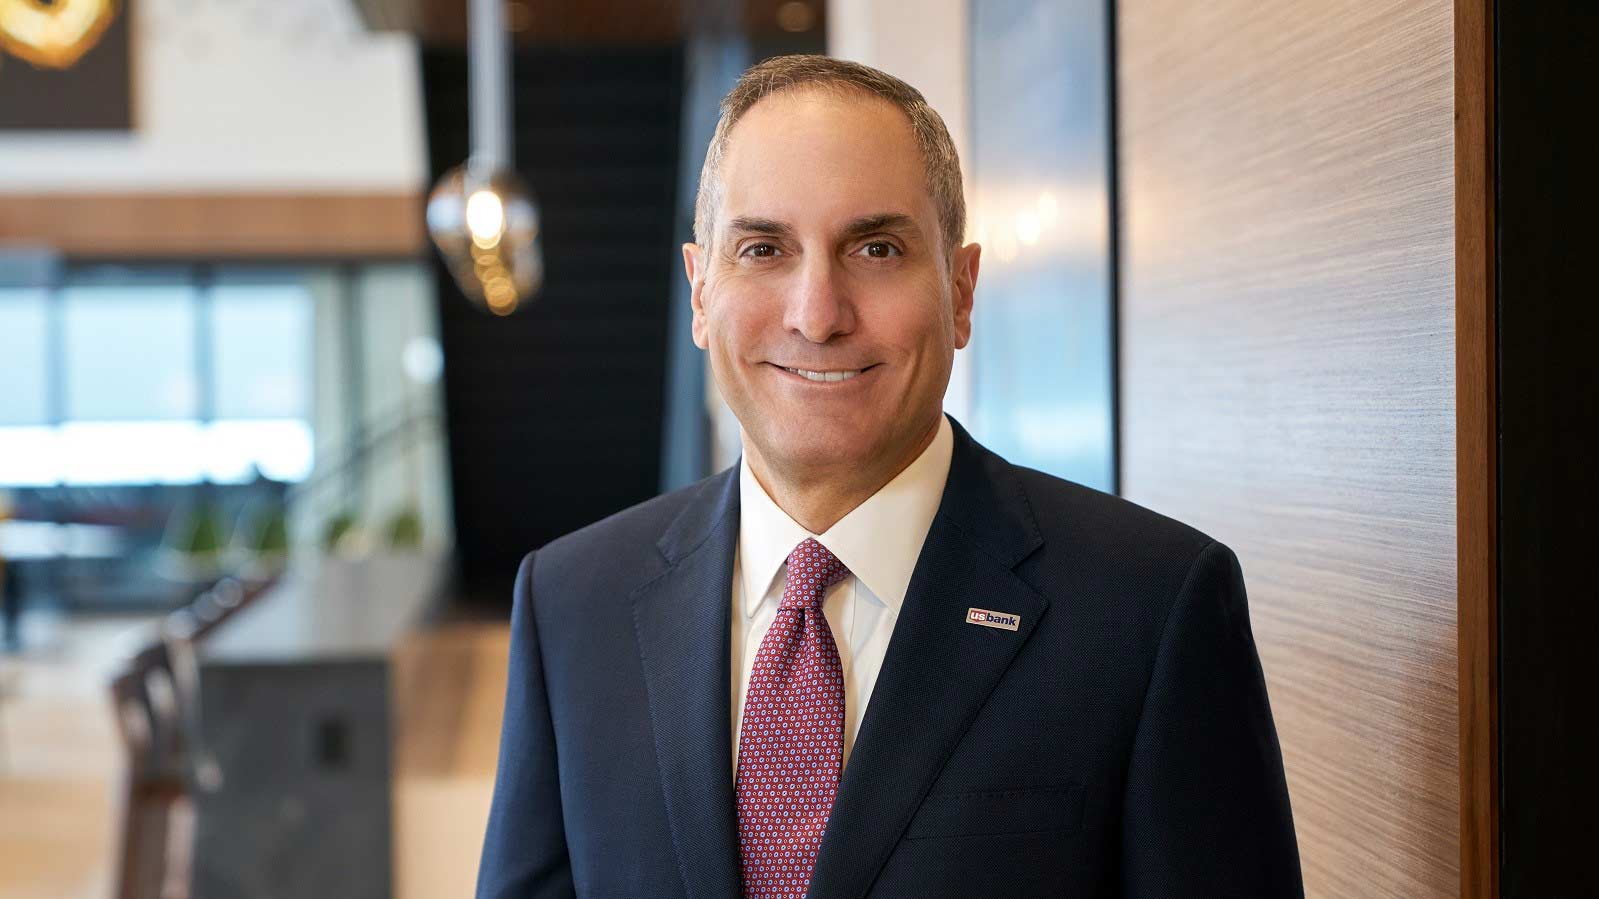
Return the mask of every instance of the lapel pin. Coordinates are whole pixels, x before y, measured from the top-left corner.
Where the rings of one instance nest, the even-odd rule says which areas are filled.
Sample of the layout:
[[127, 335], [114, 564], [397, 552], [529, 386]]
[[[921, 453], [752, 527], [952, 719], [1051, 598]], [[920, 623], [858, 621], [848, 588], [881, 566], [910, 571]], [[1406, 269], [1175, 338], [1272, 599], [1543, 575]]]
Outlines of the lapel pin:
[[1002, 613], [976, 608], [969, 608], [966, 618], [966, 623], [1013, 631], [1017, 631], [1019, 626], [1019, 616], [1012, 614]]

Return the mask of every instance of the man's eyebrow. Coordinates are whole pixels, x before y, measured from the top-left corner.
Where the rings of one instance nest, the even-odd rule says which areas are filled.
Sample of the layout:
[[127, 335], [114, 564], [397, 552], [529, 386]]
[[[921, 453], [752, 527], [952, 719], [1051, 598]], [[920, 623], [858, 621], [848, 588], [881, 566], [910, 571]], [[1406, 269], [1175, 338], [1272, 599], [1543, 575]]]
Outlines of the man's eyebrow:
[[787, 224], [769, 219], [753, 217], [735, 217], [728, 222], [727, 231], [737, 234], [767, 234], [786, 237], [792, 235], [792, 230]]
[[879, 232], [899, 232], [908, 231], [915, 232], [915, 221], [909, 216], [902, 213], [880, 213], [855, 219], [846, 225], [842, 233], [845, 239], [856, 238]]

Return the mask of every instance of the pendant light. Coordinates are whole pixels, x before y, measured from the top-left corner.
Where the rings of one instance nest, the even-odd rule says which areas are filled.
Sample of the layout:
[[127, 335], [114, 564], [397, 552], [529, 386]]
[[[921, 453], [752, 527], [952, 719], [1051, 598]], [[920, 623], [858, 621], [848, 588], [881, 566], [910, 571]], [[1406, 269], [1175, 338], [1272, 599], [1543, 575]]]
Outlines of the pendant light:
[[539, 212], [531, 194], [511, 168], [510, 45], [505, 23], [504, 0], [469, 0], [469, 108], [471, 147], [469, 160], [445, 173], [429, 196], [426, 217], [429, 233], [467, 299], [497, 315], [508, 315], [536, 293], [543, 281], [543, 263], [539, 240]]

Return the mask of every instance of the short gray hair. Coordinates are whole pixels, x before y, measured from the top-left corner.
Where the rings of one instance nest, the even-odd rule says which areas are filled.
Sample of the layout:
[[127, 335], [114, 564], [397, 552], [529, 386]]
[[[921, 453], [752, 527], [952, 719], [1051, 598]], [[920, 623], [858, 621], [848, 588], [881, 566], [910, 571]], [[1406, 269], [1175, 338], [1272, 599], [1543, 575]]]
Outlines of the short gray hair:
[[941, 117], [918, 90], [901, 80], [869, 66], [819, 55], [790, 55], [771, 58], [747, 69], [720, 105], [721, 113], [702, 168], [696, 201], [694, 227], [696, 243], [710, 248], [722, 191], [721, 171], [732, 129], [749, 109], [771, 95], [801, 87], [817, 87], [858, 91], [887, 100], [906, 115], [923, 159], [928, 190], [938, 214], [944, 253], [949, 254], [961, 245], [965, 227], [965, 205], [957, 150]]

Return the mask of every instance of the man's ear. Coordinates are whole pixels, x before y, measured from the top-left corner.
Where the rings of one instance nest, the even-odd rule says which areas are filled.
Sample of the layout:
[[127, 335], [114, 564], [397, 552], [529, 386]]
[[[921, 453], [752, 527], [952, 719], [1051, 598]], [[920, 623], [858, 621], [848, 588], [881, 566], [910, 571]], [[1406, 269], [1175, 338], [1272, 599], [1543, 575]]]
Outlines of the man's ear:
[[702, 350], [708, 348], [708, 340], [703, 298], [705, 267], [709, 260], [708, 255], [695, 243], [685, 243], [682, 247], [685, 273], [691, 288], [691, 306], [693, 311], [691, 332], [694, 344]]
[[981, 248], [979, 244], [973, 243], [955, 250], [952, 262], [952, 288], [955, 347], [960, 350], [969, 343], [972, 325], [971, 320], [974, 301], [975, 286], [979, 272]]

